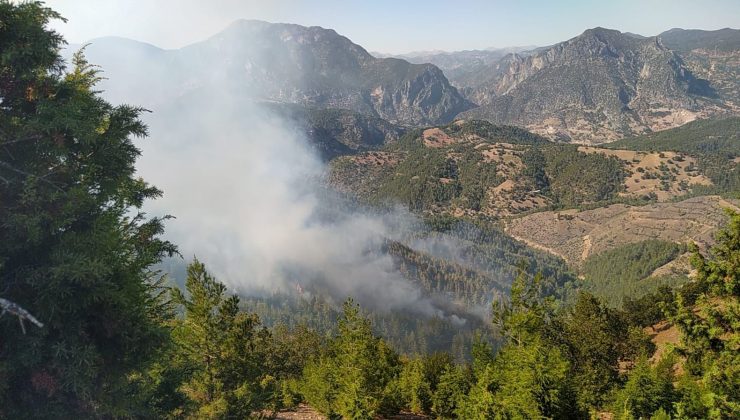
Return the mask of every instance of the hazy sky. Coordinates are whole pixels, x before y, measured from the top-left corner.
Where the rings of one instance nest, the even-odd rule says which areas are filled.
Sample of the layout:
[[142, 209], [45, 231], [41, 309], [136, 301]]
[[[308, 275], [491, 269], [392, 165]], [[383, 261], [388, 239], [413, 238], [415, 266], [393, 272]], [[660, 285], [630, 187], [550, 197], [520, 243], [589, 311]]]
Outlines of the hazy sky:
[[653, 35], [674, 27], [703, 29], [740, 28], [740, 0], [484, 0], [439, 1], [435, 0], [356, 0], [57, 0], [48, 0], [48, 4], [68, 18], [68, 23], [54, 25], [74, 44], [102, 36], [113, 35], [131, 38], [167, 48], [177, 48], [205, 38], [219, 31], [236, 19], [243, 18], [321, 26], [334, 29], [370, 51], [397, 53], [421, 50], [451, 50], [530, 45], [547, 45], [570, 38], [591, 27], [600, 26], [647, 35]]

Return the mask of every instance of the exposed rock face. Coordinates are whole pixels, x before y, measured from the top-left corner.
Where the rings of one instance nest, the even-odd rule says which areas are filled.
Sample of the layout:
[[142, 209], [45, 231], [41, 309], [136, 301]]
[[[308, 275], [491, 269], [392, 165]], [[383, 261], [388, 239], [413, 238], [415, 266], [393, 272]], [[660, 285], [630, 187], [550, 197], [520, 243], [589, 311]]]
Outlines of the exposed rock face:
[[600, 143], [629, 135], [674, 127], [711, 114], [732, 111], [733, 107], [720, 97], [708, 81], [698, 78], [690, 69], [679, 54], [665, 46], [659, 37], [642, 38], [612, 30], [596, 28], [586, 31], [580, 36], [526, 56], [512, 55], [505, 57], [489, 70], [489, 78], [466, 90], [466, 95], [481, 106], [462, 114], [466, 117], [487, 119], [493, 122], [519, 125], [554, 139], [562, 139], [585, 143]]
[[729, 108], [736, 110], [740, 107], [740, 30], [727, 28], [713, 31], [674, 29], [662, 33], [658, 36], [663, 44], [676, 51], [683, 60], [685, 65], [695, 76], [708, 81], [711, 88], [724, 103], [728, 104]]
[[329, 29], [288, 24], [274, 24], [257, 21], [237, 21], [222, 32], [204, 41], [176, 50], [162, 50], [152, 46], [121, 39], [103, 39], [93, 42], [86, 52], [90, 61], [102, 66], [119, 86], [147, 84], [146, 80], [154, 74], [164, 76], [156, 79], [165, 83], [144, 90], [151, 95], [142, 99], [146, 105], [154, 103], [160, 98], [176, 96], [195, 89], [216, 86], [244, 97], [313, 106], [347, 109], [408, 125], [445, 123], [471, 106], [448, 81], [438, 68], [429, 64], [414, 65], [399, 59], [378, 59], [346, 38]]

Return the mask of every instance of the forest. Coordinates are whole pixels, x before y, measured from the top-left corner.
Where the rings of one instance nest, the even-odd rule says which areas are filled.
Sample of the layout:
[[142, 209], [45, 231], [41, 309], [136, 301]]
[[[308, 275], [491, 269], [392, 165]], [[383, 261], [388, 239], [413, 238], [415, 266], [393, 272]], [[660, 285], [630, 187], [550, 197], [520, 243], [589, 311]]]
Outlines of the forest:
[[[350, 298], [339, 304], [298, 296], [242, 297], [234, 294], [198, 259], [189, 260], [184, 287], [172, 286], [166, 274], [153, 268], [167, 257], [178, 256], [177, 246], [163, 238], [168, 217], [149, 217], [142, 206], [163, 193], [137, 176], [135, 164], [141, 153], [133, 141], [147, 136], [142, 107], [109, 104], [95, 88], [102, 75], [79, 51], [67, 70], [59, 53], [64, 41], [48, 24], [61, 16], [41, 3], [0, 1], [0, 318], [0, 419], [63, 418], [269, 418], [305, 403], [329, 418], [374, 419], [404, 412], [444, 419], [588, 419], [610, 412], [615, 419], [728, 419], [740, 417], [740, 214], [728, 211], [726, 224], [710, 251], [667, 243], [636, 244], [598, 255], [584, 263], [585, 287], [560, 259], [523, 246], [493, 226], [472, 223], [454, 224], [444, 218], [426, 220], [425, 239], [451, 239], [461, 243], [462, 263], [455, 265], [389, 240], [386, 250], [423, 291], [453, 296], [457, 302], [485, 307], [486, 314], [463, 329], [433, 320], [421, 326], [412, 314], [381, 315], [370, 313]], [[533, 162], [545, 161], [544, 174], [533, 167], [528, 176], [564, 206], [612, 198], [623, 173], [613, 159], [579, 152], [572, 146], [555, 145], [527, 158]], [[431, 176], [462, 179], [435, 189], [413, 186], [397, 178], [383, 186], [421, 207], [447, 200], [479, 201], [478, 185], [497, 175], [461, 165], [452, 166], [444, 156], [430, 152], [408, 169]], [[693, 280], [665, 283], [641, 296], [618, 293], [684, 250], [692, 253]], [[514, 128], [480, 124], [453, 129], [484, 130], [483, 136], [521, 136], [523, 144], [541, 143], [539, 137]], [[669, 322], [682, 337], [679, 344], [658, 350], [650, 338]], [[578, 182], [582, 171], [600, 172], [599, 182]], [[427, 342], [433, 336], [443, 337], [445, 345]], [[615, 287], [601, 287], [600, 282], [620, 281]], [[625, 269], [625, 260], [640, 262]]]

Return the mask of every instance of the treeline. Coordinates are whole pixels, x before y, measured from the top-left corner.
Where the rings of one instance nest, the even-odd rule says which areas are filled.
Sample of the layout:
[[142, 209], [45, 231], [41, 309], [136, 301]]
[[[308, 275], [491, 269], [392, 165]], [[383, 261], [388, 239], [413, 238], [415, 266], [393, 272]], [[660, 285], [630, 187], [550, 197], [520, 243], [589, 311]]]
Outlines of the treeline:
[[[412, 308], [387, 311], [369, 311], [366, 316], [371, 320], [373, 333], [382, 337], [393, 349], [401, 354], [428, 354], [443, 352], [451, 354], [455, 360], [462, 362], [469, 357], [469, 352], [474, 336], [479, 335], [493, 340], [492, 329], [481, 320], [486, 314], [471, 314], [467, 309], [447, 305], [447, 317], [440, 315], [421, 314]], [[341, 309], [321, 295], [305, 291], [305, 295], [284, 293], [276, 294], [266, 297], [246, 297], [242, 299], [240, 307], [245, 311], [258, 315], [264, 325], [273, 330], [291, 330], [297, 328], [306, 328], [316, 332], [319, 336], [328, 336], [337, 332], [337, 322], [341, 316]]]
[[503, 142], [513, 144], [522, 144], [539, 145], [551, 143], [546, 138], [521, 128], [508, 125], [497, 125], [487, 121], [481, 120], [461, 120], [449, 124], [442, 129], [451, 135], [462, 136], [476, 136], [488, 143], [494, 143]]
[[[238, 311], [238, 298], [224, 294], [226, 289], [205, 272], [203, 265], [196, 261], [188, 270], [187, 293], [175, 292], [174, 302], [184, 306], [184, 314], [172, 324], [175, 345], [151, 372], [156, 372], [154, 387], [140, 387], [158, 396], [174, 392], [179, 398], [148, 398], [150, 405], [160, 417], [240, 417], [266, 415], [305, 403], [331, 418], [370, 419], [405, 411], [440, 418], [490, 419], [495, 418], [591, 418], [599, 413], [612, 413], [615, 418], [690, 419], [694, 418], [727, 419], [740, 415], [740, 401], [735, 384], [740, 380], [737, 324], [740, 290], [740, 270], [736, 263], [740, 250], [740, 215], [733, 214], [729, 227], [720, 233], [710, 260], [696, 251], [693, 262], [698, 274], [696, 280], [674, 291], [666, 288], [615, 309], [588, 293], [580, 293], [572, 305], [560, 306], [543, 292], [544, 277], [521, 272], [511, 286], [511, 297], [493, 305], [493, 323], [501, 340], [496, 349], [480, 337], [474, 341], [469, 362], [460, 362], [447, 352], [403, 357], [373, 331], [372, 320], [350, 299], [345, 304], [332, 333], [322, 334], [305, 327], [262, 329], [256, 316]], [[664, 349], [660, 357], [651, 357], [656, 350], [647, 333], [666, 320], [676, 326], [683, 338], [674, 350]]]

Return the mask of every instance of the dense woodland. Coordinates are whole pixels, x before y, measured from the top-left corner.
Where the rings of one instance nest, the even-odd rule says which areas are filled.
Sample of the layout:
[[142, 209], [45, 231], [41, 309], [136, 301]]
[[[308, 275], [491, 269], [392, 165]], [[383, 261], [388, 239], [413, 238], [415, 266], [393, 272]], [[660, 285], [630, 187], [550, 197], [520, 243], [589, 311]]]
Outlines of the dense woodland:
[[[617, 294], [684, 249], [677, 244], [644, 243], [618, 248], [585, 261], [585, 287], [581, 287], [561, 260], [534, 251], [486, 225], [458, 225], [443, 218], [428, 221], [428, 230], [418, 233], [430, 246], [422, 253], [395, 241], [385, 244], [398, 263], [428, 293], [450, 294], [468, 305], [486, 306], [487, 313], [474, 327], [460, 332], [443, 322], [415, 325], [412, 314], [381, 315], [368, 313], [350, 298], [341, 304], [296, 296], [243, 299], [233, 295], [197, 259], [189, 263], [184, 288], [166, 286], [164, 275], [151, 267], [177, 252], [176, 246], [162, 239], [165, 221], [141, 213], [142, 204], [162, 193], [134, 175], [139, 152], [132, 139], [148, 134], [138, 107], [110, 105], [95, 90], [100, 74], [80, 52], [66, 71], [58, 52], [64, 40], [46, 26], [59, 15], [41, 4], [0, 1], [0, 296], [0, 418], [260, 418], [305, 403], [331, 418], [370, 419], [405, 411], [446, 419], [589, 418], [608, 411], [615, 419], [740, 418], [740, 214], [728, 212], [728, 222], [709, 253], [691, 247], [694, 277], [637, 297]], [[610, 198], [622, 171], [607, 158], [583, 154], [569, 146], [549, 146], [528, 159], [545, 163], [544, 174], [533, 167], [529, 175], [559, 203]], [[467, 182], [437, 190], [389, 184], [412, 204], [454, 199], [476, 201], [476, 185], [495, 175], [452, 166], [443, 157], [429, 155], [410, 170], [447, 175], [453, 170]], [[681, 343], [658, 354], [648, 335], [659, 322], [672, 324], [681, 334]], [[443, 261], [433, 239], [455, 240], [462, 254], [456, 266]], [[600, 182], [579, 185], [576, 174], [584, 170], [604, 172]], [[485, 128], [521, 136], [529, 143], [539, 141], [512, 128]], [[431, 336], [448, 337], [448, 347], [425, 342]]]
[[656, 240], [648, 240], [617, 247], [596, 255], [591, 256], [584, 262], [582, 272], [585, 278], [583, 287], [595, 295], [615, 306], [621, 305], [624, 299], [628, 297], [635, 299], [652, 292], [665, 285], [676, 286], [688, 281], [688, 278], [679, 276], [666, 276], [658, 277], [652, 276], [653, 272], [660, 267], [672, 261], [685, 251], [685, 246], [669, 242]]

